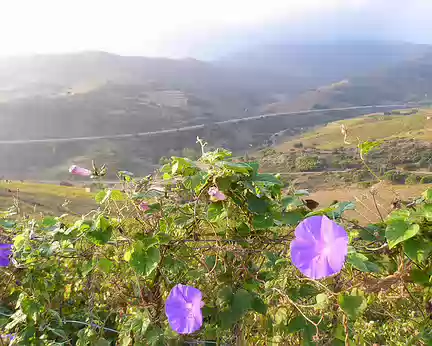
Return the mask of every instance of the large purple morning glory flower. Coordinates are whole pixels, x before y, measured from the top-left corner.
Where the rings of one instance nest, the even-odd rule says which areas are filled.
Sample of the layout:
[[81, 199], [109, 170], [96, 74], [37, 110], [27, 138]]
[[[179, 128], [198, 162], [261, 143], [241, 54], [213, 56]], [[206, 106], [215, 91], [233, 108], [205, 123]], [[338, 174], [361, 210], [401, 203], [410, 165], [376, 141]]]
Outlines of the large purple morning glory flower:
[[297, 227], [295, 231], [295, 238], [291, 243], [291, 258], [294, 265], [306, 276], [312, 279], [321, 279], [335, 274], [341, 271], [344, 265], [348, 250], [348, 235], [344, 228], [331, 220], [325, 216], [312, 216], [302, 221]]
[[0, 267], [5, 267], [9, 266], [10, 262], [10, 257], [12, 253], [12, 244], [1, 244], [0, 242]]
[[200, 290], [190, 286], [180, 284], [176, 284], [171, 291], [166, 301], [165, 311], [170, 325], [173, 330], [180, 334], [190, 334], [200, 329], [202, 325], [203, 319], [201, 309], [204, 304], [202, 301], [202, 294]]

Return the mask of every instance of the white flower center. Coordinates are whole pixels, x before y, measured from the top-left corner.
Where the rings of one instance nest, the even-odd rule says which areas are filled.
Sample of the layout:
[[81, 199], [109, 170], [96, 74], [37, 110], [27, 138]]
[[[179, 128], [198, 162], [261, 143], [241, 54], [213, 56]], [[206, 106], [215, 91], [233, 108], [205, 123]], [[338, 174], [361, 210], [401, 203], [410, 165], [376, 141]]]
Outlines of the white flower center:
[[330, 255], [331, 251], [331, 250], [330, 246], [326, 246], [324, 247], [323, 247], [322, 251], [322, 255], [326, 256]]

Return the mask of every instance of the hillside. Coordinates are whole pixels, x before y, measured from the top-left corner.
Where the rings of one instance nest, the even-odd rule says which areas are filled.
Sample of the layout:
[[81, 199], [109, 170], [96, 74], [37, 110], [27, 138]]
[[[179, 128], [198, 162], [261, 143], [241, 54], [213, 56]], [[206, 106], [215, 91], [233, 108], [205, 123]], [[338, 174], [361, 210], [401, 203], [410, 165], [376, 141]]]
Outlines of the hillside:
[[[432, 109], [422, 109], [420, 110], [410, 110], [394, 111], [390, 114], [378, 113], [365, 115], [365, 116], [330, 123], [325, 126], [303, 134], [296, 138], [285, 142], [275, 147], [275, 149], [284, 152], [288, 151], [298, 143], [302, 143], [303, 147], [312, 147], [324, 150], [331, 150], [343, 147], [354, 148], [358, 144], [357, 139], [361, 141], [368, 141], [382, 140], [386, 141], [394, 139], [407, 139], [432, 142]], [[347, 140], [350, 144], [344, 143], [344, 137], [341, 133], [341, 125], [345, 126], [348, 132]]]
[[429, 101], [432, 94], [432, 54], [429, 52], [419, 57], [386, 66], [382, 68], [363, 74], [341, 79], [330, 84], [306, 92], [292, 100], [281, 100], [265, 107], [266, 111], [280, 112], [294, 109], [311, 108], [320, 109], [358, 105], [379, 104], [387, 104], [397, 102], [406, 102]]
[[[367, 159], [369, 167], [378, 175], [388, 181], [398, 184], [405, 183], [410, 184], [432, 182], [432, 111], [429, 109], [395, 111], [391, 114], [377, 113], [352, 119], [333, 122], [310, 131], [284, 140], [280, 138], [280, 144], [257, 153], [265, 172], [280, 172], [285, 175], [287, 181], [294, 179], [300, 186], [314, 190], [333, 188], [339, 188], [346, 185], [359, 184], [363, 187], [369, 183], [375, 183], [376, 179], [364, 166], [360, 159], [357, 147], [359, 142], [370, 141], [381, 141], [380, 146], [369, 153]], [[345, 126], [347, 133], [346, 141], [341, 131], [341, 125]]]
[[[119, 169], [127, 169], [142, 174], [152, 172], [162, 156], [181, 155], [184, 149], [192, 156], [196, 154], [196, 135], [206, 139], [211, 145], [228, 147], [238, 154], [273, 143], [273, 138], [279, 133], [294, 135], [314, 126], [363, 114], [364, 110], [336, 111], [256, 119], [236, 124], [215, 125], [211, 124], [236, 118], [249, 117], [268, 112], [324, 108], [334, 105], [347, 105], [358, 104], [354, 97], [363, 97], [359, 88], [350, 88], [354, 80], [372, 84], [370, 76], [387, 75], [387, 69], [393, 69], [392, 78], [413, 79], [412, 83], [404, 84], [404, 94], [395, 92], [393, 97], [385, 97], [386, 83], [398, 84], [392, 81], [376, 85], [371, 102], [364, 98], [361, 103], [380, 103], [403, 100], [406, 93], [420, 94], [423, 85], [432, 81], [424, 72], [421, 85], [416, 69], [425, 70], [421, 62], [428, 60], [419, 58], [430, 46], [404, 44], [370, 43], [346, 44], [328, 45], [307, 45], [281, 49], [257, 48], [254, 54], [235, 57], [221, 61], [205, 62], [192, 59], [177, 60], [161, 58], [127, 57], [99, 52], [37, 56], [12, 59], [0, 59], [0, 141], [15, 141], [39, 139], [77, 137], [73, 142], [0, 144], [0, 175], [10, 178], [64, 179], [67, 175], [66, 169], [72, 162], [88, 166], [92, 159], [109, 164], [111, 177]], [[205, 128], [152, 136], [84, 141], [81, 137], [121, 135], [172, 129], [208, 123]], [[335, 96], [351, 89], [354, 96], [343, 101], [333, 100]], [[346, 78], [346, 82], [319, 88], [320, 83], [342, 78]], [[318, 52], [322, 52], [322, 62], [326, 60], [326, 68], [319, 69]], [[397, 73], [400, 67], [413, 66], [404, 73]], [[364, 74], [364, 77], [349, 77], [352, 73]], [[265, 52], [265, 59], [260, 57], [259, 51]], [[370, 75], [370, 70], [381, 71]]]
[[289, 78], [289, 76], [296, 76], [309, 82], [312, 89], [322, 85], [330, 84], [351, 76], [360, 76], [407, 61], [419, 58], [431, 51], [431, 47], [427, 45], [415, 44], [400, 42], [374, 41], [341, 41], [322, 43], [296, 44], [290, 43], [259, 46], [253, 46], [246, 50], [225, 57], [219, 62], [226, 66], [231, 66], [248, 70], [262, 70]]

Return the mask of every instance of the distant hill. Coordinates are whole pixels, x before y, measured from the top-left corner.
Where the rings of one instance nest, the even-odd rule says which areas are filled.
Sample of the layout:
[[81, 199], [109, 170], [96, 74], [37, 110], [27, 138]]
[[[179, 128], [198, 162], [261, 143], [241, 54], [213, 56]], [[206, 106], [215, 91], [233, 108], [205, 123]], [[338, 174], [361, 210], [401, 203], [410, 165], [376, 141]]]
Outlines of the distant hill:
[[267, 105], [263, 110], [271, 112], [281, 112], [296, 109], [306, 109], [310, 108], [321, 109], [348, 106], [379, 104], [401, 103], [408, 102], [428, 101], [432, 99], [432, 53], [427, 51], [424, 55], [384, 67], [365, 74], [347, 78], [331, 84], [308, 91], [295, 98], [287, 101], [283, 100]]
[[[162, 130], [252, 116], [267, 112], [273, 112], [323, 108], [341, 105], [380, 103], [420, 99], [427, 92], [432, 81], [429, 46], [393, 43], [362, 43], [312, 45], [257, 48], [251, 52], [225, 58], [220, 61], [206, 62], [190, 59], [177, 60], [161, 58], [127, 57], [101, 52], [93, 52], [0, 59], [0, 140], [9, 140], [101, 136]], [[133, 170], [140, 174], [149, 172], [157, 165], [160, 157], [183, 153], [182, 149], [194, 147], [197, 134], [216, 146], [222, 145], [240, 153], [264, 144], [275, 133], [287, 129], [293, 134], [311, 126], [361, 114], [357, 112], [324, 112], [319, 114], [269, 118], [222, 126], [211, 125], [199, 130], [166, 135], [112, 140], [82, 141], [48, 144], [0, 144], [0, 175], [11, 177], [65, 178], [66, 168], [71, 162], [89, 165], [92, 158], [109, 164], [113, 173], [117, 169]]]
[[252, 70], [261, 70], [288, 77], [293, 76], [304, 79], [311, 84], [311, 88], [335, 82], [351, 76], [359, 76], [406, 61], [416, 59], [431, 51], [431, 46], [427, 45], [398, 42], [376, 41], [341, 41], [341, 42], [310, 44], [283, 44], [259, 46], [253, 46], [246, 50], [227, 56], [220, 61], [223, 65]]

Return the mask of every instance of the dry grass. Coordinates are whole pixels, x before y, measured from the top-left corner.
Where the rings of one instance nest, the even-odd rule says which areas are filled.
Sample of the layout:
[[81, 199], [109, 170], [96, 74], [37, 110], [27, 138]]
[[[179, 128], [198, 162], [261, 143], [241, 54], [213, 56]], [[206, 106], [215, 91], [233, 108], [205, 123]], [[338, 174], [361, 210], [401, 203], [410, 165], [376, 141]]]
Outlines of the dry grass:
[[[276, 151], [286, 152], [293, 148], [295, 143], [302, 142], [304, 147], [316, 147], [317, 149], [330, 150], [344, 146], [356, 146], [358, 141], [357, 137], [360, 141], [401, 138], [406, 138], [432, 141], [432, 109], [421, 109], [418, 114], [410, 115], [390, 115], [374, 114], [360, 117], [348, 120], [343, 120], [331, 123], [325, 126], [286, 142], [276, 147]], [[347, 138], [350, 145], [344, 144], [344, 137], [341, 132], [341, 127], [342, 123], [347, 128], [348, 132]]]
[[340, 202], [345, 201], [353, 201], [356, 205], [356, 210], [346, 212], [346, 216], [359, 220], [363, 224], [376, 222], [381, 220], [381, 215], [384, 219], [392, 210], [392, 202], [397, 198], [403, 201], [408, 201], [421, 195], [421, 193], [432, 185], [392, 185], [381, 182], [374, 187], [376, 206], [370, 189], [362, 189], [355, 187], [350, 187], [337, 189], [321, 190], [311, 193], [310, 197], [320, 203], [320, 208], [328, 206], [335, 200]]
[[32, 215], [42, 213], [48, 215], [56, 215], [64, 213], [73, 214], [71, 215], [86, 213], [96, 206], [92, 193], [86, 192], [84, 188], [72, 187], [67, 187], [48, 184], [26, 183], [28, 182], [11, 182], [13, 183], [0, 182], [0, 210], [5, 210], [14, 205], [19, 206], [21, 212]]

